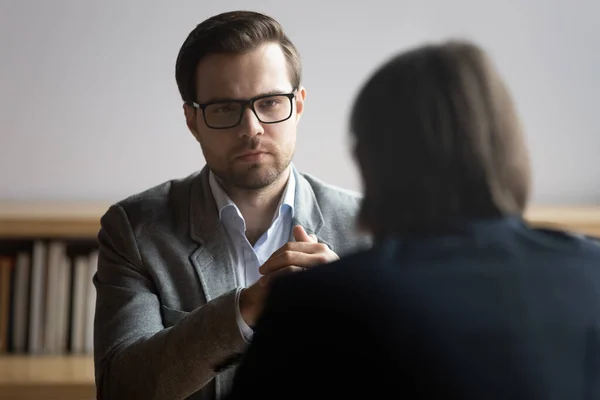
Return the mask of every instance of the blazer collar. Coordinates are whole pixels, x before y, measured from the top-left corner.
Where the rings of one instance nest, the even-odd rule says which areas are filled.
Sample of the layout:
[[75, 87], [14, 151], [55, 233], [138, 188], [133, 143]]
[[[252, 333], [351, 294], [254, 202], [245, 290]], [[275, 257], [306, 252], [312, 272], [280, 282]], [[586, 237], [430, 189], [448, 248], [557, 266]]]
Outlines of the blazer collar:
[[[190, 199], [190, 233], [193, 240], [202, 244], [211, 239], [220, 224], [218, 209], [209, 182], [209, 169], [206, 165], [193, 180], [191, 188]], [[314, 233], [316, 236], [324, 225], [324, 218], [311, 185], [307, 179], [297, 171], [292, 163], [291, 172], [295, 177], [294, 214], [294, 225], [299, 224], [303, 226], [308, 233]]]
[[220, 223], [219, 219], [217, 206], [210, 187], [209, 180], [209, 169], [206, 165], [195, 178], [192, 183], [190, 197], [190, 208], [189, 212], [190, 218], [190, 231], [192, 239], [203, 244], [213, 235]]
[[296, 179], [295, 206], [294, 225], [300, 224], [309, 234], [314, 233], [317, 237], [324, 224], [324, 217], [322, 213], [312, 186], [308, 180], [293, 167], [292, 172]]

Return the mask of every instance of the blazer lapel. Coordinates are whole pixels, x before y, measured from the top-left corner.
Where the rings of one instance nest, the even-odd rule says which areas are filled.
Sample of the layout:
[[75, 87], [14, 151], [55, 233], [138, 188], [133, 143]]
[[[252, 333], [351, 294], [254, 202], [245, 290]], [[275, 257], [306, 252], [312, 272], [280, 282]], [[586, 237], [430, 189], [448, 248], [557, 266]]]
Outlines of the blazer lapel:
[[296, 185], [294, 207], [294, 212], [293, 225], [301, 225], [309, 234], [314, 233], [317, 237], [319, 242], [325, 243], [331, 247], [331, 245], [318, 234], [324, 225], [324, 218], [312, 188], [310, 184], [301, 174], [297, 172], [295, 168], [292, 168], [292, 172], [296, 179]]
[[209, 168], [205, 166], [192, 184], [190, 198], [190, 232], [192, 239], [201, 245], [192, 253], [190, 259], [196, 270], [207, 302], [235, 288], [238, 284], [233, 264], [232, 253], [229, 248], [228, 236], [219, 220], [217, 207], [211, 191], [208, 179]]

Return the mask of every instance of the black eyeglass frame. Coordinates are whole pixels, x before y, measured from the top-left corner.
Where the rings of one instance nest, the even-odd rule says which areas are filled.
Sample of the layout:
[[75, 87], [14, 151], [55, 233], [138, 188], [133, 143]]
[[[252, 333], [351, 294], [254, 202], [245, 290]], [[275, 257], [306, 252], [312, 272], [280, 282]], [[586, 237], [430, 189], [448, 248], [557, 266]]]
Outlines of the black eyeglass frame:
[[[224, 100], [211, 102], [202, 104], [192, 101], [191, 106], [202, 111], [203, 119], [206, 126], [212, 129], [230, 129], [240, 124], [243, 118], [244, 112], [246, 108], [250, 108], [259, 121], [264, 124], [274, 124], [283, 122], [287, 120], [292, 116], [294, 108], [293, 101], [296, 96], [297, 88], [293, 88], [292, 92], [286, 93], [275, 93], [258, 96], [247, 100]], [[254, 107], [254, 103], [259, 100], [276, 96], [283, 96], [288, 98], [290, 102], [290, 111], [288, 117], [275, 121], [264, 122], [259, 116]], [[236, 103], [241, 105], [240, 114], [236, 123], [225, 127], [215, 127], [208, 124], [206, 117], [205, 109], [209, 106], [216, 104], [221, 104], [224, 103]]]

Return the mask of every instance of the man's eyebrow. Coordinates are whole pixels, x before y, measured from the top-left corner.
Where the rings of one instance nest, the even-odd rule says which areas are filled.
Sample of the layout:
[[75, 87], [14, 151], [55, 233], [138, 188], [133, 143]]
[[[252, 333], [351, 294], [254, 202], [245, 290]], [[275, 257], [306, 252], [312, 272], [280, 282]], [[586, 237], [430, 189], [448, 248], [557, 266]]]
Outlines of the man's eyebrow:
[[[250, 99], [244, 99], [228, 97], [223, 97], [215, 96], [210, 98], [206, 101], [201, 104], [219, 103], [221, 102], [236, 101], [246, 101]], [[276, 89], [265, 92], [263, 92], [251, 98], [256, 98], [268, 96], [279, 95], [286, 94], [292, 92], [292, 90], [284, 90]]]
[[258, 97], [262, 97], [275, 95], [279, 95], [286, 94], [292, 92], [292, 90], [281, 90], [278, 89], [274, 90], [270, 90], [272, 91], [265, 92], [254, 97], [254, 98]]

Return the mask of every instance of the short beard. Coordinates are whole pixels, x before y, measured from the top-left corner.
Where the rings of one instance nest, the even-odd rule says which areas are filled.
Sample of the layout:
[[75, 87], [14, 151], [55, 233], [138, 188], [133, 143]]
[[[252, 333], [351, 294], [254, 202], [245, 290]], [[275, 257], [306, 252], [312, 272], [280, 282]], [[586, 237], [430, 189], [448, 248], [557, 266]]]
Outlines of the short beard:
[[[245, 190], [252, 191], [257, 191], [265, 188], [273, 184], [289, 166], [291, 162], [291, 160], [284, 164], [269, 166], [262, 165], [259, 163], [249, 165], [248, 168], [242, 171], [234, 171], [229, 169], [225, 172], [212, 170], [219, 178], [224, 186], [234, 187]], [[267, 168], [267, 170], [262, 173], [256, 171], [262, 168]]]

